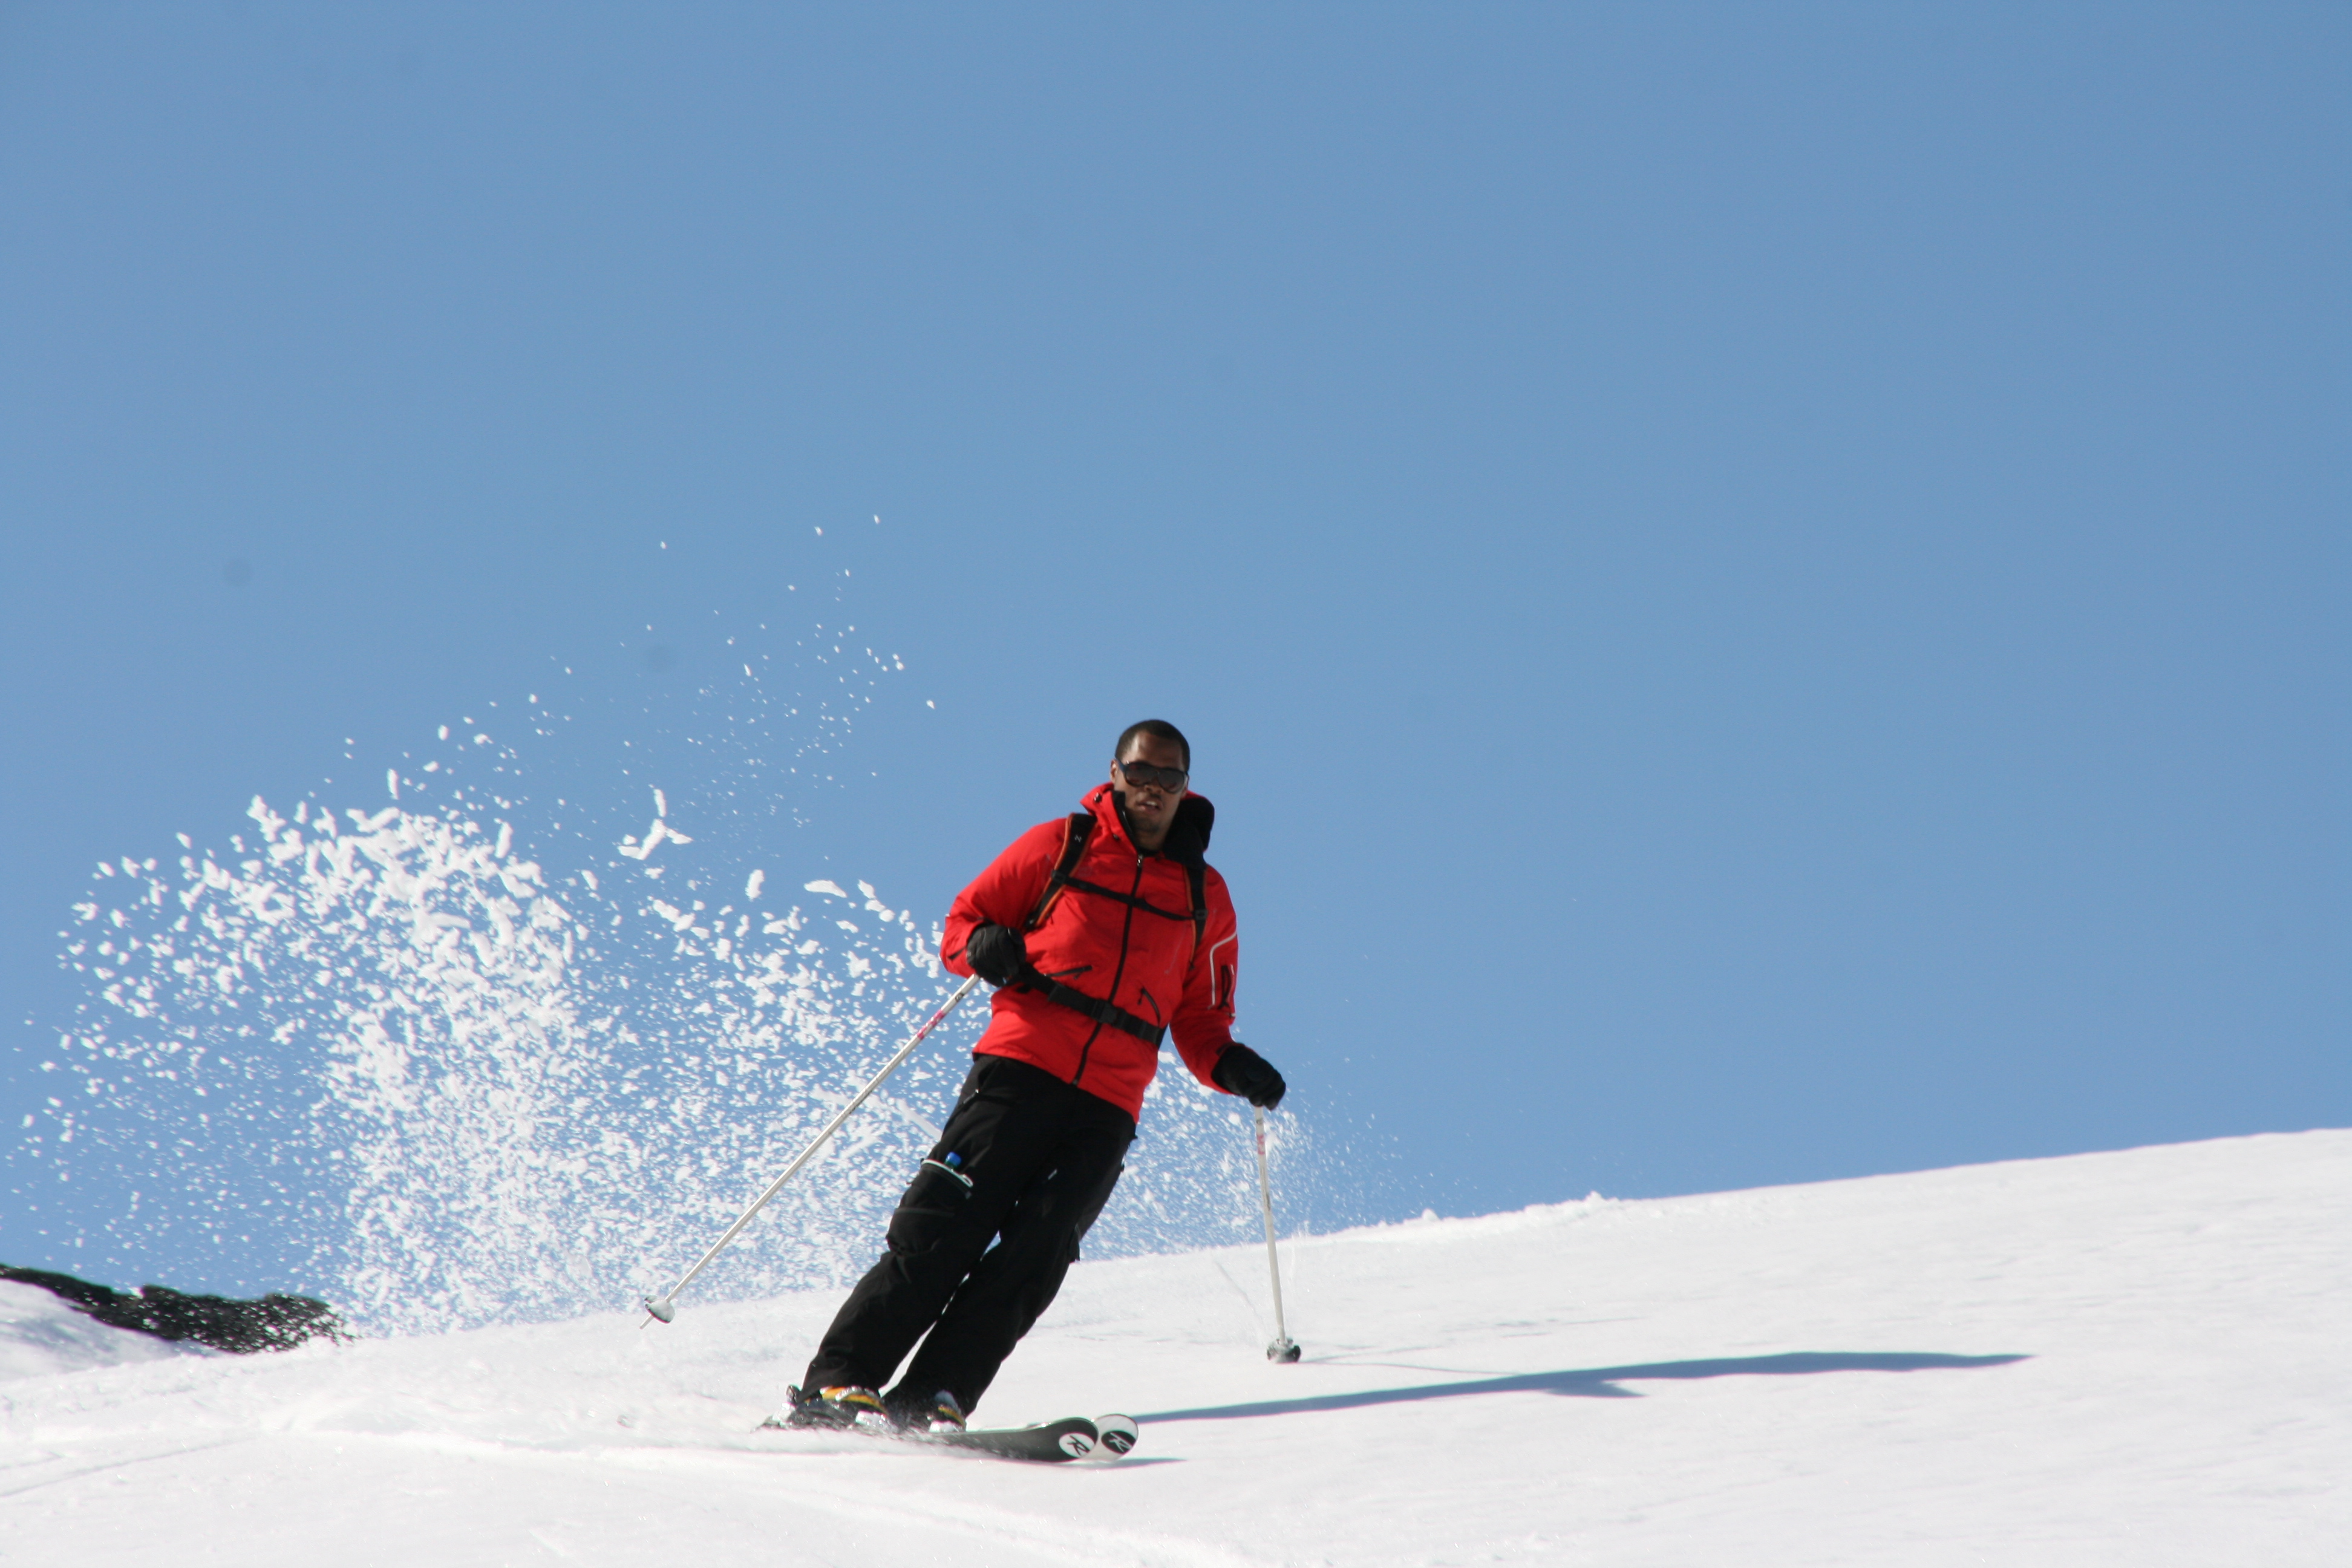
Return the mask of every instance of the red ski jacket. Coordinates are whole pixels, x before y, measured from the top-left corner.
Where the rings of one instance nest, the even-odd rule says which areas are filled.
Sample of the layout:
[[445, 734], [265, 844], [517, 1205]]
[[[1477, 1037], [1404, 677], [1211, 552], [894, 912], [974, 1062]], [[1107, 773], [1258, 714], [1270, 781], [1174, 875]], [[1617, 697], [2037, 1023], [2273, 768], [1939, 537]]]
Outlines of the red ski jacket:
[[[1206, 798], [1187, 794], [1160, 853], [1139, 854], [1120, 819], [1108, 783], [1091, 790], [1083, 803], [1095, 820], [1084, 850], [1034, 930], [1028, 930], [1061, 860], [1071, 822], [1066, 818], [1040, 824], [1022, 835], [956, 898], [945, 922], [941, 955], [950, 971], [969, 975], [964, 945], [979, 924], [994, 923], [1023, 932], [1031, 963], [1043, 976], [1133, 1016], [1139, 1027], [1167, 1026], [1186, 1065], [1205, 1084], [1232, 1039], [1237, 946], [1235, 918], [1224, 880], [1202, 860], [1215, 812]], [[1139, 1117], [1145, 1089], [1158, 1070], [1157, 1044], [1016, 983], [994, 992], [990, 1023], [975, 1047], [976, 1053], [1004, 1056], [1034, 1065]], [[1206, 919], [1195, 922], [1190, 863], [1200, 863]]]

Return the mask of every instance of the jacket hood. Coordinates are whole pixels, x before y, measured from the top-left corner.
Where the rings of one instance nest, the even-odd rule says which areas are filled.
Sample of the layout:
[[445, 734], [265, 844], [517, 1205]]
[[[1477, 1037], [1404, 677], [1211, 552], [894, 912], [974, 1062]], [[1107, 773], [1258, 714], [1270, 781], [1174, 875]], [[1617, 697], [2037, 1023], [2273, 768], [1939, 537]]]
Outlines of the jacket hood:
[[[1188, 792], [1180, 804], [1160, 853], [1181, 862], [1204, 860], [1213, 826], [1215, 807], [1206, 797]], [[1132, 847], [1135, 837], [1129, 831], [1124, 806], [1118, 794], [1108, 781], [1093, 787], [1081, 803], [1095, 815], [1100, 826], [1115, 832]]]

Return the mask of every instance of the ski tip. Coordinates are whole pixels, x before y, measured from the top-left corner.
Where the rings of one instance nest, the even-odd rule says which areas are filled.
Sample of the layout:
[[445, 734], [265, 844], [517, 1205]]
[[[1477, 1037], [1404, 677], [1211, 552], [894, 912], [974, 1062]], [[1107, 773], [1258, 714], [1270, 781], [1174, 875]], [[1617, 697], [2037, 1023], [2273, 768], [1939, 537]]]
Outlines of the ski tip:
[[1097, 1431], [1097, 1450], [1093, 1458], [1105, 1460], [1119, 1458], [1132, 1451], [1139, 1438], [1139, 1427], [1133, 1418], [1123, 1415], [1113, 1414], [1097, 1416], [1094, 1422]]

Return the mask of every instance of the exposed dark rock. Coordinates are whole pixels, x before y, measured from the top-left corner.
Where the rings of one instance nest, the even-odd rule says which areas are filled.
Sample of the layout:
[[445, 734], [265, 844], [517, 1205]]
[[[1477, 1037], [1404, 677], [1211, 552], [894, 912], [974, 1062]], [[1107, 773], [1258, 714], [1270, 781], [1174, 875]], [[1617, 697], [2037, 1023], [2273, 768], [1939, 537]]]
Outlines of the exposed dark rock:
[[289, 1349], [311, 1338], [340, 1340], [351, 1337], [330, 1304], [313, 1298], [273, 1293], [254, 1300], [187, 1294], [150, 1283], [131, 1295], [66, 1274], [0, 1264], [0, 1279], [42, 1287], [100, 1322], [174, 1342], [190, 1341], [237, 1354]]

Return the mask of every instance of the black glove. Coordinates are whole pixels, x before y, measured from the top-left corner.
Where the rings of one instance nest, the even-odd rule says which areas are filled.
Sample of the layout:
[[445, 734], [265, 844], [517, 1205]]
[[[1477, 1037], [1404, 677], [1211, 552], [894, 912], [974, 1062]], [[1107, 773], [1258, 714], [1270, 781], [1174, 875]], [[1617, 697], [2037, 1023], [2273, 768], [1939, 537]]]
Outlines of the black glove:
[[964, 957], [971, 972], [993, 986], [1001, 987], [1010, 983], [1030, 966], [1022, 936], [1007, 927], [992, 923], [980, 925], [968, 939]]
[[1260, 1109], [1272, 1110], [1278, 1106], [1287, 1089], [1279, 1072], [1254, 1050], [1236, 1042], [1226, 1048], [1212, 1071], [1212, 1079], [1217, 1087], [1246, 1100]]

